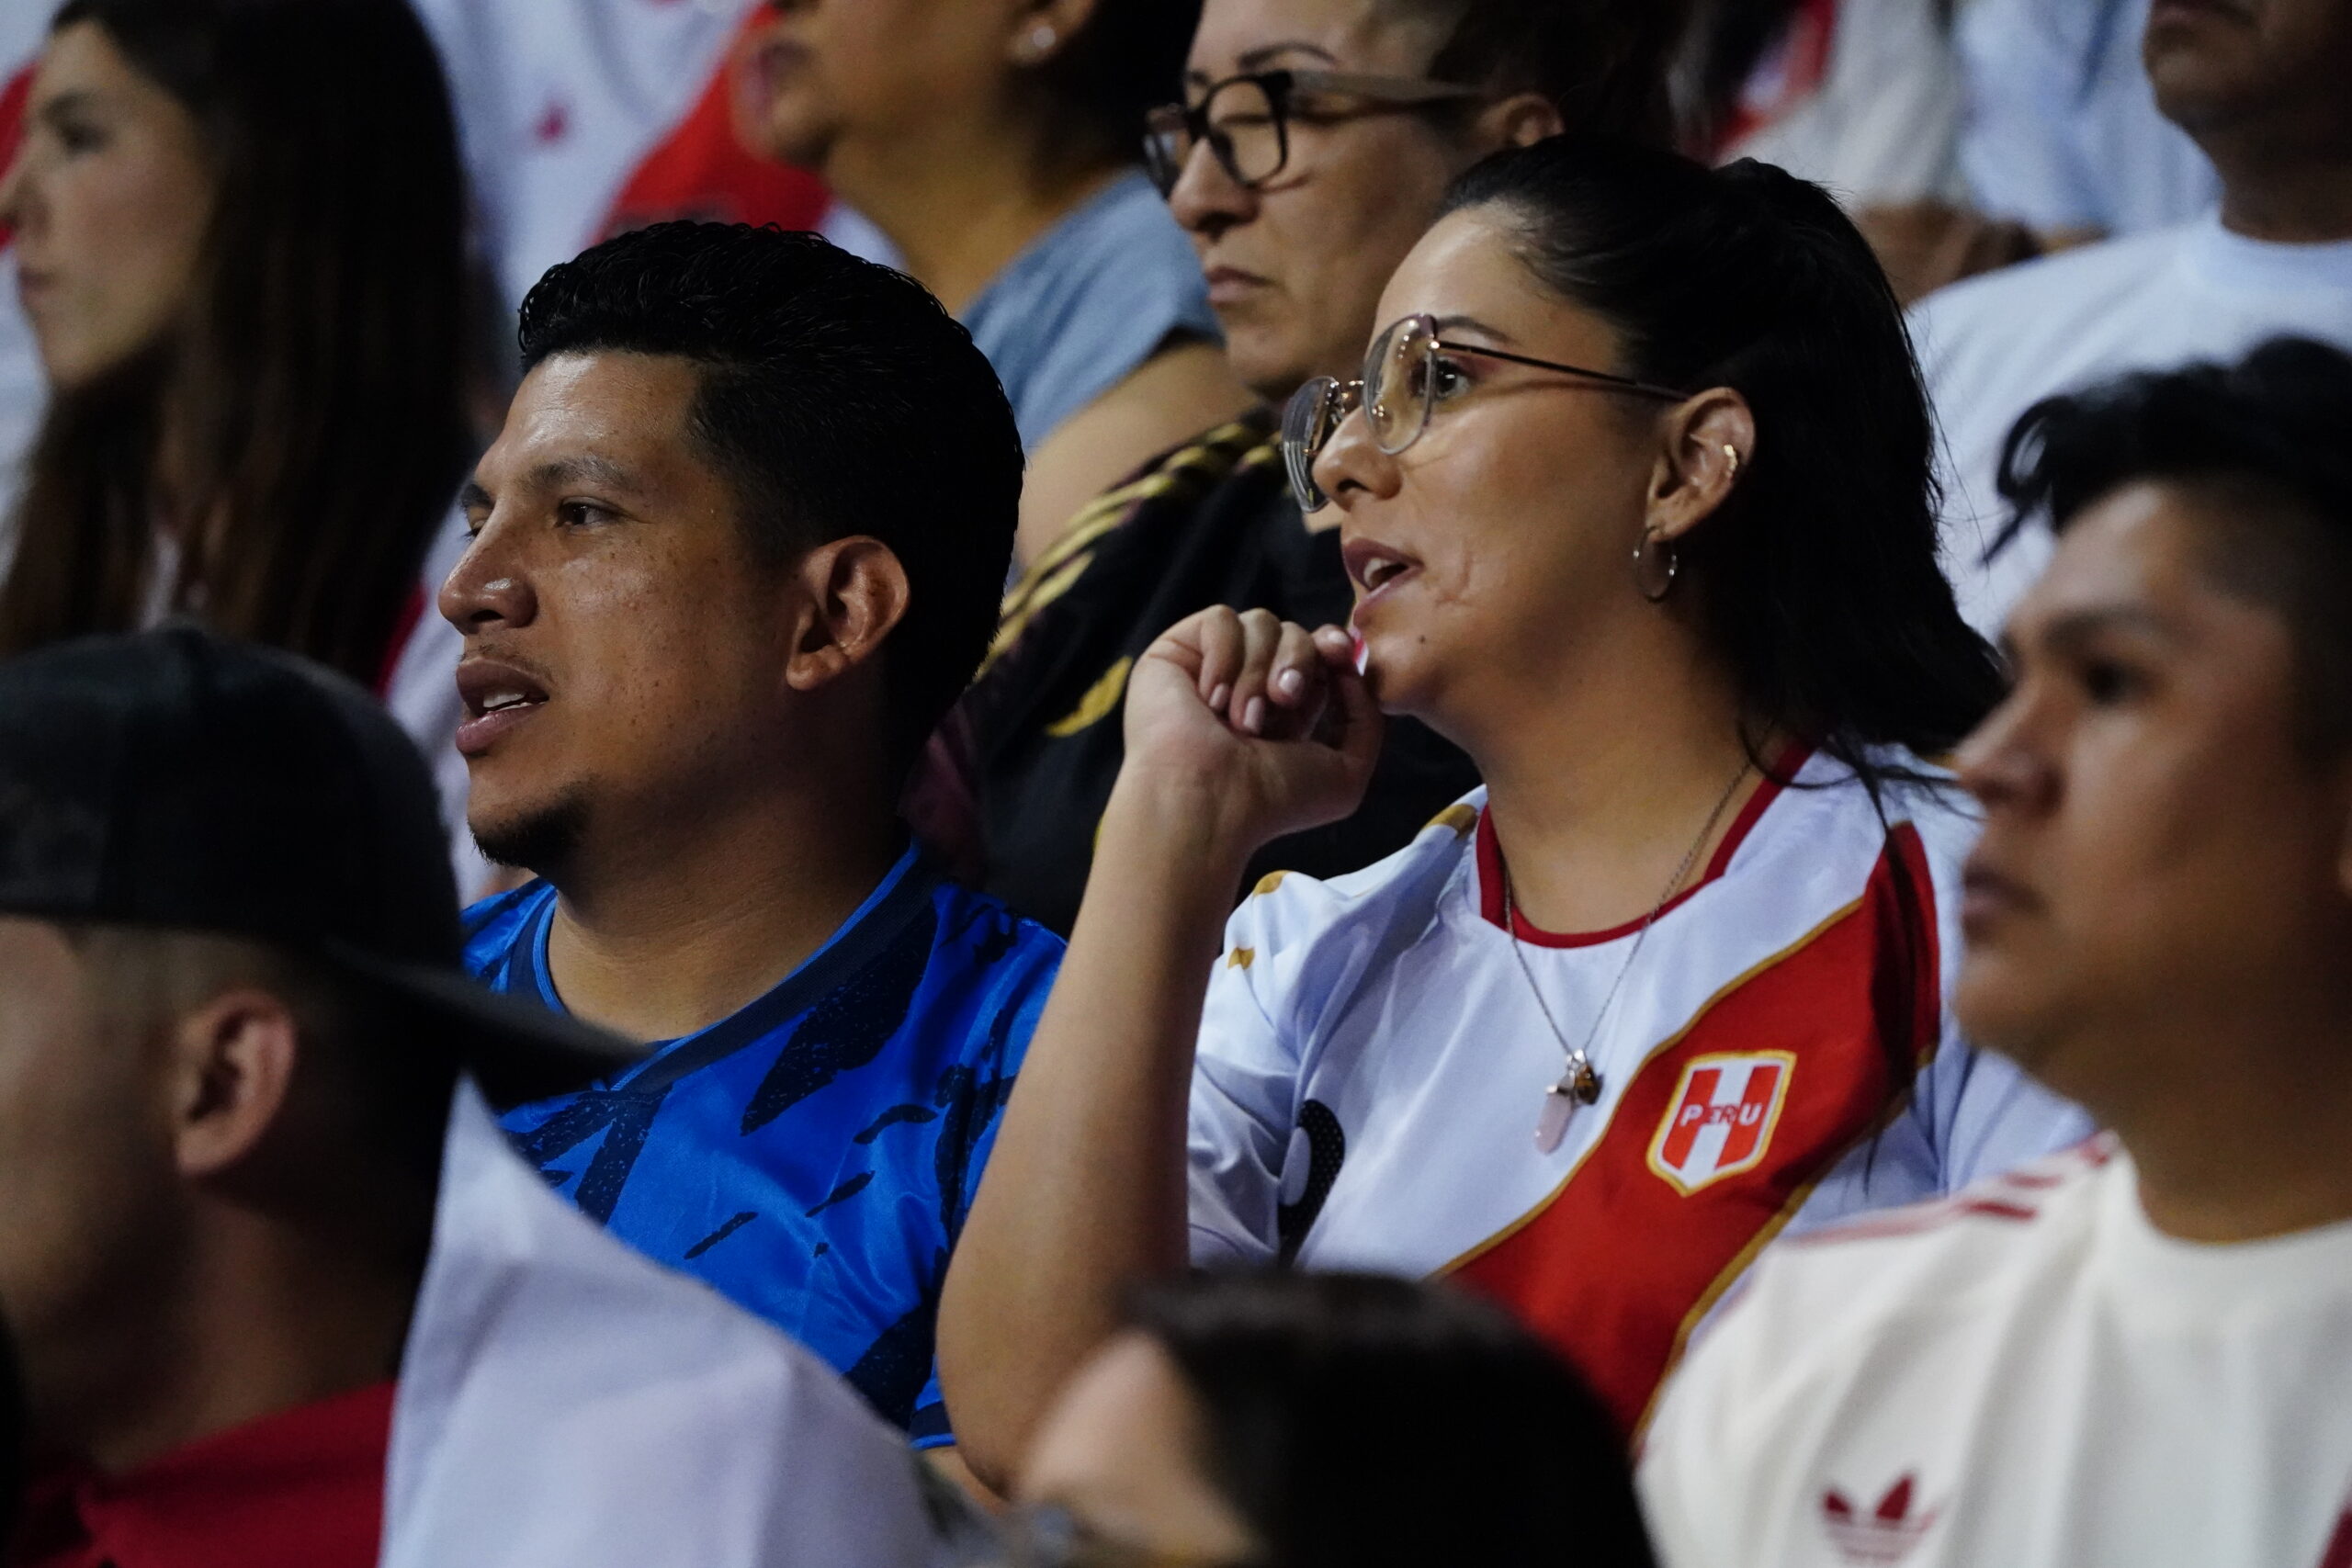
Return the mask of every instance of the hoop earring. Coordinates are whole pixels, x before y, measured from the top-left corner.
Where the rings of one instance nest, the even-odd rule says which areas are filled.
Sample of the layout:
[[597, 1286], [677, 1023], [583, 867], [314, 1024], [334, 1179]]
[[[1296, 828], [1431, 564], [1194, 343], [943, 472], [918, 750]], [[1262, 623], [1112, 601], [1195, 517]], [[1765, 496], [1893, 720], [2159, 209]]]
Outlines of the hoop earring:
[[1729, 443], [1724, 443], [1721, 448], [1730, 466], [1730, 483], [1736, 484], [1741, 472], [1742, 459], [1739, 452], [1736, 446]]
[[[1662, 603], [1670, 595], [1679, 570], [1679, 554], [1670, 541], [1665, 540], [1655, 529], [1645, 533], [1633, 554], [1633, 572], [1636, 587], [1645, 600], [1653, 604]], [[1662, 572], [1654, 561], [1663, 559]], [[1657, 547], [1654, 557], [1651, 547], [1654, 543]]]

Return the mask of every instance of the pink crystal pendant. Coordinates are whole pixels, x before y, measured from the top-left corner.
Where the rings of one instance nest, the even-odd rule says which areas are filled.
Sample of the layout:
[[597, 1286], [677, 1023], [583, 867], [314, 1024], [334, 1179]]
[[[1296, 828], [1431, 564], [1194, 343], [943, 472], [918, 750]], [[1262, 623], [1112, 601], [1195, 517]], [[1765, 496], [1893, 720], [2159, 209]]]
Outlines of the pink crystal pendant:
[[1561, 1078], [1546, 1090], [1534, 1140], [1538, 1152], [1548, 1155], [1557, 1151], [1578, 1108], [1597, 1102], [1600, 1090], [1600, 1078], [1582, 1051], [1573, 1054]]

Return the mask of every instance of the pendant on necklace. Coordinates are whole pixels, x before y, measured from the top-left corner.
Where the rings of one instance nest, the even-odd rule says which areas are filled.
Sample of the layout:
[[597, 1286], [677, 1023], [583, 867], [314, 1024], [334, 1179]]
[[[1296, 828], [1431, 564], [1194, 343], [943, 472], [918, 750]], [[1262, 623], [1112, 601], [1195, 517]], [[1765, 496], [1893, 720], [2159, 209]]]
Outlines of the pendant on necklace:
[[1546, 1090], [1534, 1142], [1540, 1153], [1550, 1155], [1559, 1147], [1577, 1108], [1598, 1102], [1601, 1088], [1600, 1078], [1584, 1052], [1578, 1051], [1571, 1055], [1562, 1077]]

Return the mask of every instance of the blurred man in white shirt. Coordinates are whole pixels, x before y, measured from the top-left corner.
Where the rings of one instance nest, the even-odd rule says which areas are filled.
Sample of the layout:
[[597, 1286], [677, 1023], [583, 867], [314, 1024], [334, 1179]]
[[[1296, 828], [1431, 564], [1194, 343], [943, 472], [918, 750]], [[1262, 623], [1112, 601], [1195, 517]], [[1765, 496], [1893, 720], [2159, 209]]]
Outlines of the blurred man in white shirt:
[[2052, 566], [2009, 622], [2019, 683], [1956, 760], [1987, 821], [1966, 874], [1966, 954], [1954, 1004], [1964, 1027], [2103, 1119], [2112, 1134], [1944, 1201], [1816, 1234], [1768, 1258], [1666, 1395], [1642, 1468], [1645, 1510], [1669, 1567], [2140, 1568], [2147, 1564], [2343, 1568], [2352, 1553], [2352, 358], [2309, 341], [2280, 341], [2237, 366], [2143, 377], [2036, 411], [2018, 500], [2051, 515], [2061, 539]]

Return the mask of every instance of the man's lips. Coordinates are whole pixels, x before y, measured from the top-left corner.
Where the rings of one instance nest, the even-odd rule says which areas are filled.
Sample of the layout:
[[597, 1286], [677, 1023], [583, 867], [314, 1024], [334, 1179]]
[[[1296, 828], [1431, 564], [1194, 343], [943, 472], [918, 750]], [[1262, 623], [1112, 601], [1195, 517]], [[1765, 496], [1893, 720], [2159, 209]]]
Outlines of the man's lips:
[[1393, 587], [1410, 579], [1419, 571], [1420, 563], [1399, 551], [1373, 540], [1359, 537], [1342, 543], [1342, 557], [1348, 574], [1363, 594], [1358, 605], [1359, 611]]
[[467, 714], [457, 731], [457, 749], [471, 758], [486, 752], [496, 741], [537, 714], [550, 698], [543, 678], [514, 663], [484, 657], [466, 659], [457, 669], [457, 687]]

